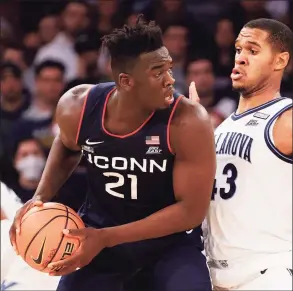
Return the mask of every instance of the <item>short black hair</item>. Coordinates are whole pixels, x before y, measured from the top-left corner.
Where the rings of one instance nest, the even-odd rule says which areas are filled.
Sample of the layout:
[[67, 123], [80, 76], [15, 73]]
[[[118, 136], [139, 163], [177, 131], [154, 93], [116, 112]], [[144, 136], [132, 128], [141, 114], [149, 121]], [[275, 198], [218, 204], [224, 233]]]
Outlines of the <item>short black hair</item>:
[[103, 46], [107, 48], [110, 54], [111, 58], [111, 67], [126, 72], [132, 67], [136, 58], [143, 53], [148, 53], [157, 50], [163, 46], [163, 41], [161, 28], [153, 21], [148, 22], [150, 23], [145, 23], [142, 18], [143, 15], [139, 15], [135, 25], [132, 26], [124, 25], [124, 27], [120, 29], [116, 29], [110, 34], [106, 35], [102, 38]]
[[101, 44], [101, 37], [98, 32], [97, 32], [93, 30], [89, 30], [82, 33], [76, 38], [74, 46], [75, 51], [79, 54], [81, 54], [85, 53], [89, 51], [99, 51]]
[[35, 74], [37, 77], [41, 73], [43, 69], [50, 68], [54, 68], [59, 69], [62, 74], [66, 73], [65, 72], [65, 67], [61, 62], [53, 60], [46, 60], [36, 65], [35, 70]]
[[185, 76], [188, 72], [188, 69], [190, 64], [195, 62], [202, 61], [206, 61], [210, 62], [214, 70], [214, 68], [213, 59], [206, 53], [190, 53], [192, 54], [188, 54], [185, 62], [184, 63], [183, 69]]
[[8, 73], [13, 75], [15, 77], [13, 78], [21, 79], [22, 75], [22, 72], [20, 68], [14, 63], [9, 61], [4, 61], [6, 62], [2, 62], [0, 66], [0, 79], [2, 80], [5, 75], [6, 74]]
[[252, 20], [245, 24], [244, 27], [248, 28], [257, 29], [263, 30], [269, 33], [269, 37], [268, 39], [269, 41], [276, 50], [280, 52], [287, 52], [290, 54], [290, 58], [292, 58], [293, 56], [293, 33], [288, 26], [283, 23], [273, 19], [261, 18], [253, 20]]

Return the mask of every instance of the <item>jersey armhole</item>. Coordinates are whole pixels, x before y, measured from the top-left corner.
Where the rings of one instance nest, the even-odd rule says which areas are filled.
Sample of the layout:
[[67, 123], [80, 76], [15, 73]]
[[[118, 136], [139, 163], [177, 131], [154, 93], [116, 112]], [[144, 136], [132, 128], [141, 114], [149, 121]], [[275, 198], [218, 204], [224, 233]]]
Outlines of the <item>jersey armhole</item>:
[[178, 104], [182, 97], [185, 97], [182, 95], [180, 95], [175, 102], [175, 103], [173, 107], [170, 115], [169, 118], [167, 126], [167, 142], [168, 148], [171, 154], [175, 155], [175, 154], [172, 149], [170, 139], [170, 128], [171, 122], [173, 117]]
[[78, 146], [79, 139], [80, 133], [80, 132], [82, 125], [82, 123], [84, 115], [87, 102], [87, 101], [91, 88], [87, 91], [83, 104], [82, 109], [79, 120], [77, 132], [75, 141]]
[[275, 114], [268, 123], [265, 128], [264, 135], [265, 140], [266, 144], [273, 154], [277, 156], [277, 157], [285, 162], [293, 164], [293, 158], [289, 156], [284, 154], [279, 150], [276, 148], [273, 137], [273, 129], [278, 117], [283, 113], [289, 109], [292, 108], [292, 104], [289, 104]]

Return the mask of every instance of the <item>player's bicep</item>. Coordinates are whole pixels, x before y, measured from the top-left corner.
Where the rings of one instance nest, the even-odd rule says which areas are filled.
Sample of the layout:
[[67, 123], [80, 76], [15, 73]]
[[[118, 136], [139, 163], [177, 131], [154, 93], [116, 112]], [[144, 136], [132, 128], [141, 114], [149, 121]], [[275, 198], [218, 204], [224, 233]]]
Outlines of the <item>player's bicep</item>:
[[197, 108], [195, 115], [190, 117], [187, 121], [180, 126], [181, 128], [179, 133], [174, 141], [174, 148], [176, 155], [173, 173], [173, 179], [175, 196], [178, 201], [186, 202], [186, 207], [191, 207], [200, 213], [204, 216], [209, 205], [215, 175], [216, 165], [216, 160], [214, 138], [213, 128], [207, 113], [203, 108]]

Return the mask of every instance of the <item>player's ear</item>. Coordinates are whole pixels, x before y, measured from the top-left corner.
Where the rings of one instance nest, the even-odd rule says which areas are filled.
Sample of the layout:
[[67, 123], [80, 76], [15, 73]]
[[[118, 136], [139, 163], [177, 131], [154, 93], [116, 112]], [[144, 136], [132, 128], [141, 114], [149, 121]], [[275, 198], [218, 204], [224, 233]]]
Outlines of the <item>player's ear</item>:
[[285, 69], [285, 68], [287, 65], [289, 61], [289, 59], [290, 57], [288, 52], [284, 52], [277, 54], [276, 59], [274, 70], [277, 71]]
[[130, 75], [125, 73], [120, 73], [119, 76], [119, 81], [120, 87], [126, 91], [129, 91], [133, 85], [133, 81]]

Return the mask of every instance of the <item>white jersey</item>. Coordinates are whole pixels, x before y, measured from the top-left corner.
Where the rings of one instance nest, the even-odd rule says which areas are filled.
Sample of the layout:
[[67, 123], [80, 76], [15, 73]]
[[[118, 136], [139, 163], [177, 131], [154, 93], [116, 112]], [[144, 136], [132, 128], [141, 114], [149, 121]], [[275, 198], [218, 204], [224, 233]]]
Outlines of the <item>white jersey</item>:
[[9, 234], [9, 230], [12, 222], [8, 220], [1, 220], [1, 291], [6, 290], [56, 290], [60, 279], [60, 277], [54, 276], [49, 276], [48, 274], [37, 271], [32, 268], [23, 261], [21, 257], [16, 255], [10, 243]]
[[[206, 221], [207, 231], [205, 242], [212, 277], [217, 281], [219, 270], [235, 270], [242, 273], [242, 268], [247, 265], [250, 270], [258, 270], [258, 272], [271, 266], [282, 266], [292, 269], [292, 157], [285, 156], [275, 148], [272, 133], [275, 122], [282, 113], [292, 107], [292, 99], [281, 97], [238, 115], [233, 114], [222, 123], [215, 131], [215, 137], [217, 160], [217, 170], [211, 204]], [[231, 280], [231, 286], [238, 280], [229, 274], [227, 280]]]

